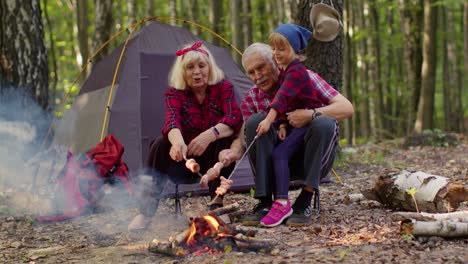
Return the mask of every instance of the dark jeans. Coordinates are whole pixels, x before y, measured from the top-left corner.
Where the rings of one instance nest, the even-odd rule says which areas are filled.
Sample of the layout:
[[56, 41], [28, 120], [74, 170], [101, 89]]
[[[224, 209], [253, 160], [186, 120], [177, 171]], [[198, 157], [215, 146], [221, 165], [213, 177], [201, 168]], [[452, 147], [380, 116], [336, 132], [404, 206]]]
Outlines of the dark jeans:
[[[143, 186], [142, 194], [140, 199], [139, 208], [141, 213], [146, 216], [150, 216], [154, 215], [158, 207], [159, 201], [162, 197], [164, 188], [168, 180], [176, 184], [191, 184], [200, 182], [200, 177], [186, 168], [185, 161], [177, 162], [173, 160], [169, 155], [171, 144], [167, 138], [161, 137], [151, 143], [147, 165], [148, 166], [146, 174], [152, 176], [152, 183], [148, 186]], [[210, 144], [202, 155], [198, 157], [193, 157], [200, 166], [200, 172], [203, 174], [217, 162], [219, 152], [224, 149], [229, 148], [232, 142], [232, 138], [222, 138]], [[209, 189], [209, 193], [213, 199], [215, 195], [215, 191], [220, 185], [220, 179], [216, 178], [208, 183]], [[221, 170], [221, 175], [227, 177], [233, 170], [235, 163]]]
[[[326, 116], [322, 115], [313, 120], [307, 127], [303, 143], [290, 160], [289, 165], [291, 180], [301, 180], [304, 184], [316, 189], [319, 188], [320, 179], [325, 177], [331, 170], [335, 156], [335, 152], [338, 141], [338, 126], [336, 121]], [[272, 154], [275, 147], [279, 142], [275, 128], [272, 126], [268, 132], [259, 137], [252, 147], [249, 152], [249, 158], [254, 175], [255, 181], [255, 198], [270, 197], [276, 192]], [[253, 115], [247, 120], [245, 128], [246, 142], [248, 146], [255, 136], [258, 125], [266, 116], [259, 113]]]

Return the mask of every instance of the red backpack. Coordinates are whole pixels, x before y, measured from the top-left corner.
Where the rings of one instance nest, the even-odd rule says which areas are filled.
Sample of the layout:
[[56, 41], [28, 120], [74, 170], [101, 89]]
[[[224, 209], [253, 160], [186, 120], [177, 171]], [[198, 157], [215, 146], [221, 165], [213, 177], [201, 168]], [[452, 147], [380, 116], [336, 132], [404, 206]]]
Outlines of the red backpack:
[[63, 176], [58, 179], [59, 191], [58, 198], [61, 203], [57, 206], [60, 213], [50, 216], [41, 216], [37, 217], [37, 221], [59, 221], [68, 219], [90, 212], [94, 211], [102, 195], [101, 189], [104, 184], [111, 184], [122, 183], [126, 188], [129, 194], [133, 193], [129, 178], [129, 173], [127, 165], [121, 160], [124, 150], [123, 146], [114, 135], [108, 134], [104, 140], [91, 149], [80, 159], [76, 160], [71, 151], [68, 150], [67, 161], [63, 170]]

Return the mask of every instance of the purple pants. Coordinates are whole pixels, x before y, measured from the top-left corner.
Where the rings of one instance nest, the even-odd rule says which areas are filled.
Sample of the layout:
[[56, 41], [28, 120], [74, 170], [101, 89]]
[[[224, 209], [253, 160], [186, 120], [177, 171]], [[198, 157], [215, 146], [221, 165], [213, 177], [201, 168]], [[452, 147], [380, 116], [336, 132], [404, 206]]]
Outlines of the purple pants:
[[304, 143], [304, 136], [307, 130], [307, 127], [303, 127], [301, 128], [293, 128], [288, 131], [288, 134], [284, 141], [277, 145], [273, 151], [272, 156], [274, 168], [275, 175], [276, 191], [275, 199], [288, 199], [288, 194], [290, 179], [290, 175], [289, 162], [293, 156], [301, 147]]

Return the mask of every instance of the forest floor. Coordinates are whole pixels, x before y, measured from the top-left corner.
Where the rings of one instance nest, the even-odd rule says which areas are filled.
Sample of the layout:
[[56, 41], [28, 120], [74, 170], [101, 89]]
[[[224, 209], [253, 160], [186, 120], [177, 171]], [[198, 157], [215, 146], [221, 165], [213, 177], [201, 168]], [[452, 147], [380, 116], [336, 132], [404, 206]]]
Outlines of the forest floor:
[[[419, 238], [404, 236], [399, 232], [399, 224], [390, 218], [392, 211], [374, 201], [363, 201], [355, 203], [345, 204], [343, 198], [346, 194], [357, 193], [363, 188], [372, 188], [377, 175], [385, 168], [400, 168], [423, 171], [427, 173], [444, 176], [460, 182], [468, 187], [468, 144], [467, 139], [457, 146], [447, 147], [438, 147], [426, 146], [401, 149], [395, 141], [378, 144], [368, 144], [343, 150], [340, 159], [334, 167], [345, 183], [342, 186], [332, 174], [332, 183], [321, 185], [321, 215], [311, 226], [293, 228], [283, 225], [273, 228], [250, 227], [257, 232], [256, 238], [272, 240], [278, 252], [274, 255], [260, 253], [231, 251], [217, 254], [189, 255], [176, 258], [150, 252], [143, 246], [154, 239], [165, 241], [171, 236], [179, 233], [188, 227], [190, 216], [197, 216], [202, 212], [206, 212], [207, 197], [183, 197], [182, 202], [183, 216], [173, 217], [173, 199], [165, 199], [147, 230], [138, 232], [127, 232], [127, 225], [138, 212], [133, 206], [80, 217], [67, 221], [45, 224], [34, 221], [32, 217], [24, 214], [0, 212], [0, 263], [310, 263], [314, 262], [323, 263], [341, 262], [346, 263], [468, 263], [468, 239], [446, 239], [437, 237]], [[236, 215], [241, 215], [250, 211], [256, 202], [248, 193], [226, 195], [225, 205], [237, 202], [242, 206]], [[298, 191], [294, 190], [289, 193], [293, 199], [298, 195]], [[460, 206], [459, 210], [468, 210], [467, 202]]]

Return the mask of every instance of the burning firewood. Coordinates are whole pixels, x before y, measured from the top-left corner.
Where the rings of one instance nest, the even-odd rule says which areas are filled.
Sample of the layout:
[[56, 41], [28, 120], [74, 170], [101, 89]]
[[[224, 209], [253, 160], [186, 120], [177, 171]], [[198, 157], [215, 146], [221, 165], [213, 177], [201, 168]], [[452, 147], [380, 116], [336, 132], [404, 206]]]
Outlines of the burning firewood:
[[255, 232], [250, 232], [232, 227], [224, 222], [219, 216], [238, 210], [239, 204], [235, 203], [228, 206], [209, 211], [208, 215], [193, 218], [189, 227], [178, 234], [169, 238], [169, 243], [162, 243], [156, 240], [151, 243], [148, 247], [149, 252], [159, 253], [172, 256], [180, 256], [193, 253], [197, 254], [222, 252], [229, 249], [230, 250], [252, 251], [271, 254], [277, 254], [278, 252], [270, 241], [262, 240], [254, 238]]
[[[377, 201], [393, 209], [400, 210], [417, 211], [416, 207], [421, 211], [435, 213], [441, 213], [450, 212], [456, 210], [461, 202], [468, 200], [468, 190], [461, 184], [456, 183], [445, 177], [425, 173], [420, 171], [416, 172], [411, 172], [406, 170], [394, 169], [385, 169], [377, 178], [375, 185], [372, 189], [362, 191], [363, 195], [368, 199]], [[411, 195], [409, 190], [414, 190], [415, 194]]]
[[152, 240], [154, 241], [149, 245], [148, 249], [149, 251], [154, 253], [158, 253], [171, 256], [183, 256], [188, 254], [188, 251], [182, 247], [175, 245], [171, 243], [162, 243], [156, 240]]

